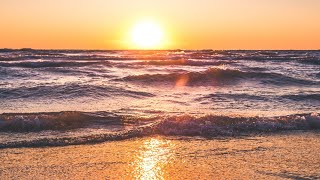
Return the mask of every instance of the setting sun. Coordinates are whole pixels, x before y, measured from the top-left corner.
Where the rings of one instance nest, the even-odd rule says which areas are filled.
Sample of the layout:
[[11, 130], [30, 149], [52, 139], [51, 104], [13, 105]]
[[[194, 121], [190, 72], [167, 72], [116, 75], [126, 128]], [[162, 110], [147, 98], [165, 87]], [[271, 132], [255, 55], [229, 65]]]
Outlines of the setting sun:
[[157, 24], [151, 21], [144, 21], [137, 23], [134, 27], [131, 35], [132, 41], [135, 47], [145, 49], [150, 49], [155, 48], [155, 49], [159, 48], [163, 40], [163, 32], [160, 26]]
[[0, 0], [0, 179], [187, 179], [320, 179], [320, 23], [316, 23], [320, 18], [320, 0], [28, 0]]

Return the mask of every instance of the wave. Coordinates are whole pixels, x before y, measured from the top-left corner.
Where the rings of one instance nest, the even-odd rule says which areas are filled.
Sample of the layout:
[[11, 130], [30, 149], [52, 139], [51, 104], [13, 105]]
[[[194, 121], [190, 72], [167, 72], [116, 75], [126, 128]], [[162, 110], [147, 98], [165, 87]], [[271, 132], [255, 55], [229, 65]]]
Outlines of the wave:
[[115, 115], [111, 113], [103, 112], [90, 113], [80, 112], [71, 112], [65, 111], [67, 112], [39, 113], [35, 113], [1, 114], [0, 117], [0, 131], [21, 132], [34, 132], [48, 130], [60, 130], [58, 131], [64, 130], [80, 128], [96, 125], [102, 123], [109, 125], [114, 124], [121, 124], [120, 117]]
[[184, 86], [203, 85], [205, 86], [218, 85], [216, 84], [223, 85], [233, 84], [242, 80], [252, 80], [254, 81], [259, 80], [263, 83], [279, 85], [313, 85], [317, 83], [315, 82], [291, 77], [276, 73], [261, 72], [257, 72], [253, 71], [249, 72], [237, 70], [227, 69], [213, 68], [209, 68], [208, 70], [201, 72], [176, 73], [166, 74], [154, 74], [134, 75], [128, 76], [121, 79], [115, 79], [117, 80], [121, 80], [135, 82], [148, 83], [157, 83], [162, 82], [174, 84], [178, 85], [181, 84]]
[[305, 59], [300, 61], [299, 62], [303, 64], [307, 64], [316, 65], [320, 65], [320, 58], [316, 58], [312, 57], [312, 58]]
[[[24, 61], [29, 60], [27, 61], [34, 60], [52, 60], [61, 61], [59, 60], [66, 61], [82, 61], [80, 60], [89, 61], [97, 61], [118, 60], [135, 60], [135, 58], [133, 57], [119, 56], [115, 56], [109, 53], [105, 55], [104, 54], [100, 55], [92, 54], [66, 54], [69, 52], [64, 52], [62, 53], [48, 53], [40, 54], [42, 53], [32, 54], [16, 54], [4, 55], [0, 55], [0, 62], [9, 62]], [[86, 52], [81, 52], [84, 53]]]
[[280, 97], [285, 98], [296, 101], [307, 101], [305, 100], [314, 101], [320, 101], [320, 94], [297, 94], [293, 95], [284, 95]]
[[76, 145], [81, 144], [96, 143], [114, 140], [121, 140], [129, 138], [154, 135], [173, 136], [200, 136], [210, 138], [225, 136], [240, 136], [253, 134], [268, 133], [283, 131], [304, 130], [320, 129], [320, 119], [319, 115], [315, 113], [311, 114], [299, 114], [286, 116], [272, 117], [240, 117], [218, 116], [209, 115], [202, 117], [197, 117], [186, 115], [181, 116], [161, 117], [146, 118], [127, 116], [119, 116], [111, 113], [103, 112], [88, 113], [82, 112], [62, 112], [58, 113], [44, 113], [22, 114], [4, 114], [0, 115], [0, 131], [7, 131], [20, 132], [34, 130], [63, 130], [73, 128], [78, 128], [100, 124], [99, 125], [106, 128], [111, 125], [127, 126], [129, 123], [131, 128], [127, 128], [111, 133], [102, 133], [86, 135], [63, 137], [39, 138], [31, 140], [15, 141], [0, 143], [0, 148], [25, 147], [57, 146]]
[[[8, 63], [4, 63], [0, 62], [0, 67], [15, 67], [32, 68], [36, 68], [55, 67], [77, 67], [88, 66], [98, 64], [100, 64], [100, 62], [90, 61], [92, 62], [83, 62], [67, 61], [69, 62], [63, 61], [40, 61], [38, 62], [24, 62]], [[102, 63], [105, 65], [110, 65], [107, 63]]]
[[318, 50], [258, 50], [260, 51], [254, 50], [128, 50], [65, 50], [48, 50], [32, 49], [27, 48], [23, 49], [0, 49], [0, 53], [3, 53], [11, 56], [22, 55], [33, 55], [37, 56], [42, 55], [42, 56], [49, 55], [58, 55], [56, 56], [67, 55], [72, 56], [76, 55], [80, 57], [83, 55], [84, 57], [88, 55], [92, 56], [96, 56], [110, 54], [120, 54], [125, 56], [136, 57], [157, 57], [172, 57], [176, 58], [187, 57], [198, 59], [208, 59], [214, 57], [225, 57], [227, 58], [234, 57], [234, 59], [253, 60], [284, 60], [298, 60], [317, 59], [320, 51]]
[[175, 60], [161, 60], [143, 61], [135, 63], [132, 64], [137, 65], [149, 65], [166, 66], [174, 65], [187, 66], [217, 66], [234, 63], [233, 61], [206, 61], [194, 60], [182, 59], [179, 59]]
[[225, 101], [226, 99], [243, 100], [241, 99], [252, 101], [264, 101], [268, 100], [268, 98], [264, 96], [262, 96], [247, 94], [243, 93], [239, 94], [235, 94], [219, 93], [213, 93], [215, 94], [210, 94], [203, 97], [198, 98], [195, 100], [199, 101], [208, 99], [212, 99], [215, 101], [213, 102], [218, 102], [220, 100]]
[[43, 98], [65, 99], [83, 97], [99, 98], [103, 97], [118, 96], [123, 96], [136, 98], [147, 97], [151, 97], [156, 96], [150, 93], [139, 91], [134, 91], [115, 87], [109, 86], [88, 85], [84, 85], [73, 83], [68, 83], [70, 84], [58, 85], [49, 86], [47, 85], [40, 85], [32, 87], [26, 87], [24, 86], [16, 88], [0, 88], [0, 99], [8, 99], [31, 98], [40, 98], [45, 97]]
[[217, 116], [208, 116], [197, 118], [190, 116], [182, 116], [172, 117], [167, 119], [163, 121], [157, 126], [157, 130], [159, 134], [166, 135], [176, 135], [199, 136], [211, 137], [222, 136], [236, 136], [244, 134], [253, 133], [273, 132], [289, 130], [299, 130], [320, 129], [320, 117], [315, 113], [311, 114], [305, 114], [285, 116], [268, 118], [264, 117], [239, 117]]
[[306, 51], [302, 50], [287, 50], [271, 51], [265, 50], [261, 51], [249, 50], [240, 51], [242, 50], [239, 51], [229, 51], [228, 55], [227, 53], [225, 57], [225, 58], [229, 59], [230, 58], [241, 60], [250, 60], [263, 62], [266, 61], [270, 61], [285, 62], [294, 61], [309, 64], [314, 64], [312, 63], [318, 64], [320, 59], [319, 58], [319, 51], [307, 50]]

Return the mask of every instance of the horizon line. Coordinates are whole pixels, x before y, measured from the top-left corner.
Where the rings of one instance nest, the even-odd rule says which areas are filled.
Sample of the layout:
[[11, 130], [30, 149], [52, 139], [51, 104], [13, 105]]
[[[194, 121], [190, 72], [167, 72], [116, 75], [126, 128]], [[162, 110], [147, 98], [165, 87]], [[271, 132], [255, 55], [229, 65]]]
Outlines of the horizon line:
[[186, 50], [193, 51], [320, 51], [320, 47], [319, 49], [213, 49], [209, 48], [199, 49], [185, 49], [181, 48], [167, 49], [95, 49], [87, 48], [89, 49], [73, 48], [0, 48], [0, 52], [2, 50], [23, 51], [34, 50], [65, 50], [84, 51], [182, 51]]

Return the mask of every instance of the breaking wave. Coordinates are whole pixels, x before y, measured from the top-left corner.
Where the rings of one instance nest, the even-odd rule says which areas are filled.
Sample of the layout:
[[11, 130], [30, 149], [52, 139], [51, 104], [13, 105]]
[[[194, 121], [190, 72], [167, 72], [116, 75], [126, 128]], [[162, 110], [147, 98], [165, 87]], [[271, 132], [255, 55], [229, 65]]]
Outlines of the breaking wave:
[[309, 114], [302, 114], [274, 117], [240, 117], [218, 116], [210, 115], [202, 117], [196, 117], [187, 115], [166, 117], [156, 117], [148, 118], [128, 116], [121, 116], [106, 112], [97, 112], [93, 113], [79, 112], [60, 112], [58, 113], [42, 113], [20, 114], [4, 114], [0, 115], [0, 132], [19, 132], [23, 134], [32, 131], [40, 132], [49, 130], [58, 131], [64, 131], [72, 129], [77, 129], [82, 132], [81, 128], [96, 127], [107, 129], [112, 126], [122, 127], [115, 131], [107, 133], [89, 134], [83, 134], [75, 136], [69, 136], [65, 137], [55, 136], [44, 138], [40, 138], [0, 143], [0, 148], [25, 147], [57, 146], [76, 145], [81, 144], [96, 143], [114, 140], [121, 140], [129, 138], [153, 135], [176, 136], [200, 136], [210, 138], [225, 136], [237, 136], [248, 135], [258, 133], [267, 133], [283, 131], [304, 130], [320, 129], [320, 117], [317, 113]]
[[96, 125], [97, 123], [116, 124], [120, 122], [119, 117], [114, 115], [111, 113], [104, 112], [96, 113], [74, 112], [59, 112], [55, 113], [38, 113], [4, 114], [0, 115], [0, 131], [21, 132], [34, 132], [46, 130], [59, 130], [59, 131], [84, 127], [92, 125]]

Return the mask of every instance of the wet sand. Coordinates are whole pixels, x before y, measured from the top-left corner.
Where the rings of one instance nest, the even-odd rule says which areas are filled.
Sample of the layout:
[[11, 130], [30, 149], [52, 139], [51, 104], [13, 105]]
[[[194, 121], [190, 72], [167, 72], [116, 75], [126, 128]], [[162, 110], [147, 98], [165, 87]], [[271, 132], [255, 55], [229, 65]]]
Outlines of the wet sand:
[[200, 138], [166, 137], [157, 136], [102, 143], [103, 144], [57, 147], [0, 149], [0, 179], [320, 179], [320, 132], [299, 132], [286, 133], [236, 138], [224, 138], [208, 140]]

